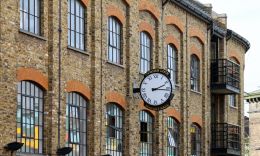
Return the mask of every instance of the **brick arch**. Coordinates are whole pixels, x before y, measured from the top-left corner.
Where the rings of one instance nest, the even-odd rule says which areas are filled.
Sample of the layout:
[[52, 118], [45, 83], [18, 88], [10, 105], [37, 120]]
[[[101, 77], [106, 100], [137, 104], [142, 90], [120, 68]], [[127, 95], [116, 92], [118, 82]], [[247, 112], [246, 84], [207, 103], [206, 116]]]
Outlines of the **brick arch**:
[[172, 35], [168, 35], [165, 39], [165, 43], [168, 44], [173, 44], [176, 48], [178, 52], [180, 49], [180, 44], [178, 40]]
[[151, 39], [155, 39], [155, 32], [153, 28], [153, 26], [146, 22], [142, 21], [141, 23], [140, 21], [139, 28], [139, 32], [145, 31], [149, 33], [149, 35], [153, 38]]
[[131, 4], [131, 0], [124, 0], [124, 1], [129, 7]]
[[239, 63], [237, 64], [241, 64], [242, 60], [241, 61], [241, 56], [240, 56], [234, 51], [229, 51], [228, 54], [228, 58], [233, 58]]
[[203, 124], [202, 122], [202, 118], [200, 116], [196, 115], [192, 115], [190, 119], [192, 123], [195, 123], [200, 126], [201, 129]]
[[171, 107], [170, 107], [166, 109], [166, 113], [168, 117], [174, 117], [180, 124], [181, 120], [181, 117], [180, 112], [175, 109]]
[[77, 92], [81, 94], [86, 98], [89, 100], [92, 98], [91, 92], [89, 88], [81, 82], [76, 80], [70, 80], [72, 81], [68, 81], [66, 84], [66, 86], [65, 91], [68, 92]]
[[48, 77], [43, 74], [43, 73], [36, 69], [32, 68], [26, 68], [20, 67], [22, 68], [18, 68], [16, 74], [18, 82], [19, 81], [27, 80], [32, 81], [38, 84], [46, 90], [48, 90]]
[[184, 28], [185, 28], [183, 23], [178, 17], [174, 16], [166, 16], [165, 19], [165, 24], [168, 25], [173, 25], [177, 27], [182, 34], [184, 32]]
[[198, 38], [199, 41], [204, 45], [205, 45], [206, 38], [205, 37], [203, 34], [203, 32], [197, 28], [191, 28], [189, 31], [189, 33], [190, 37], [194, 37]]
[[139, 111], [144, 110], [148, 112], [154, 116], [152, 117], [156, 117], [156, 112], [153, 110], [151, 110], [147, 108], [144, 106], [144, 102], [141, 100], [138, 105], [139, 107]]
[[89, 0], [81, 0], [81, 1], [85, 6], [86, 8], [88, 5]]
[[202, 60], [202, 53], [196, 46], [192, 45], [190, 49], [190, 55], [194, 54], [200, 59], [198, 60]]
[[141, 0], [141, 2], [139, 4], [139, 11], [146, 11], [150, 13], [158, 22], [160, 18], [160, 13], [156, 6], [150, 2], [146, 0]]
[[105, 96], [106, 100], [106, 103], [111, 103], [109, 102], [115, 103], [119, 105], [125, 110], [126, 110], [127, 104], [127, 102], [124, 96], [119, 93], [115, 91], [108, 91]]
[[123, 11], [119, 8], [114, 5], [108, 5], [107, 8], [107, 16], [114, 16], [123, 24], [125, 24], [126, 19], [125, 18]]

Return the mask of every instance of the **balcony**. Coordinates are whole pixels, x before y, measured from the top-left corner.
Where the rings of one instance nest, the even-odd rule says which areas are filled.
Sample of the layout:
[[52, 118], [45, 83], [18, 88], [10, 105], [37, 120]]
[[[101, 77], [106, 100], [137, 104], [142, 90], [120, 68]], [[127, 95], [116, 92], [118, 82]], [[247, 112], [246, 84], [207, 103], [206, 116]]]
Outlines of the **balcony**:
[[227, 59], [216, 59], [211, 61], [211, 87], [212, 93], [219, 94], [236, 94], [240, 92], [240, 86], [239, 88], [240, 82], [240, 66], [237, 64]]
[[240, 156], [241, 154], [240, 149], [241, 151], [240, 138], [240, 127], [226, 123], [213, 123], [211, 127], [212, 135], [211, 150], [211, 154], [219, 156], [217, 155], [236, 156]]

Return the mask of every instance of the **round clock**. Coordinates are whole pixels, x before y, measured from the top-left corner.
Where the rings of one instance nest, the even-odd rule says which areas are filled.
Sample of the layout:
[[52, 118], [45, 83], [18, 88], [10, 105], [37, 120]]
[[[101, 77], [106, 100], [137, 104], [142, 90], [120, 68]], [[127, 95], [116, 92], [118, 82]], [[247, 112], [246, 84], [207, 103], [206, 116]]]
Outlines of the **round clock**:
[[145, 74], [145, 76], [140, 85], [140, 93], [142, 98], [146, 105], [148, 104], [149, 106], [150, 107], [158, 109], [158, 108], [161, 109], [160, 107], [165, 107], [165, 105], [169, 105], [170, 101], [171, 100], [173, 96], [172, 91], [172, 84], [170, 80], [169, 74], [167, 71], [163, 70], [154, 70]]

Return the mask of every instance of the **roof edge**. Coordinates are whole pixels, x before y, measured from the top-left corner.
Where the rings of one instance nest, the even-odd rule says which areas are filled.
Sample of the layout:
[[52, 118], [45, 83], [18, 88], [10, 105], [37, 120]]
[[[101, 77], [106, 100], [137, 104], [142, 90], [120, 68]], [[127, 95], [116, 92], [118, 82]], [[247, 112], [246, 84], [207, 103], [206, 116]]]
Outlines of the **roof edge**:
[[248, 40], [237, 33], [230, 29], [228, 29], [227, 32], [227, 40], [231, 39], [232, 38], [243, 44], [244, 47], [245, 45], [246, 50], [245, 54], [250, 48], [250, 42]]

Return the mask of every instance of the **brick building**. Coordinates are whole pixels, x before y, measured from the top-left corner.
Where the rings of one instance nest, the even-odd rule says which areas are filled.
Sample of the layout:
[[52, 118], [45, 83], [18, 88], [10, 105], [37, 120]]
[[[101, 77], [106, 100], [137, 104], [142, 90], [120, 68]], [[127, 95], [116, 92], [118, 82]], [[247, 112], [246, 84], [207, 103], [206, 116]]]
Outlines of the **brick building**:
[[[125, 155], [129, 156], [190, 155], [194, 156], [243, 155], [243, 108], [243, 72], [245, 64], [244, 57], [250, 46], [248, 41], [238, 34], [226, 27], [226, 15], [215, 13], [210, 5], [204, 5], [196, 1], [188, 0], [61, 0], [31, 0], [0, 0], [0, 128], [0, 155], [6, 156], [12, 153], [3, 147], [8, 144], [15, 141], [25, 143], [15, 155], [56, 155], [57, 148], [64, 147], [74, 147], [70, 155], [89, 156], [99, 156], [107, 153], [116, 156]], [[139, 94], [133, 94], [133, 86], [139, 85], [145, 72], [155, 68], [163, 68], [168, 70], [175, 85], [175, 95], [169, 108], [158, 112], [145, 108]]]

